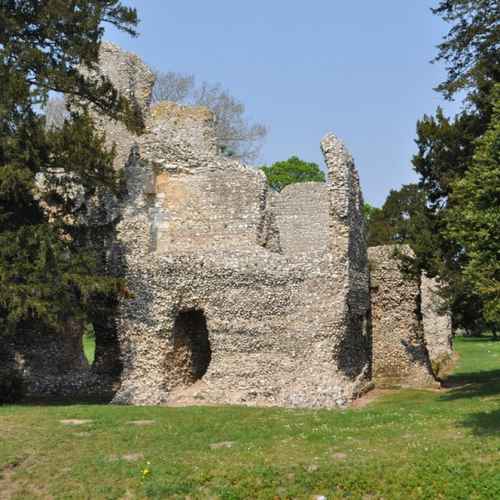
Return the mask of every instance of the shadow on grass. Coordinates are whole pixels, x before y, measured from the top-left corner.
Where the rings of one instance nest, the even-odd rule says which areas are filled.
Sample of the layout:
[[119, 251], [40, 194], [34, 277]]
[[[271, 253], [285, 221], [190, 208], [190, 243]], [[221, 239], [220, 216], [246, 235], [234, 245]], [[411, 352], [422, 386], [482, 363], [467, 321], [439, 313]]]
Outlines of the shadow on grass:
[[[448, 376], [443, 383], [443, 387], [449, 390], [440, 397], [440, 401], [447, 402], [465, 399], [480, 399], [485, 398], [500, 401], [500, 369], [485, 369], [475, 371], [458, 373]], [[461, 426], [471, 429], [472, 433], [477, 436], [487, 436], [500, 435], [500, 409], [498, 410], [488, 410], [469, 414], [464, 420], [460, 422]], [[471, 338], [466, 339], [467, 344], [490, 343], [495, 343], [499, 340], [490, 336], [489, 337]]]
[[500, 342], [500, 337], [495, 337], [488, 335], [483, 335], [485, 336], [477, 337], [462, 337], [462, 339], [468, 343], [472, 343], [491, 342]]
[[[440, 397], [440, 401], [447, 402], [454, 401], [466, 398], [490, 398], [500, 402], [500, 370], [493, 370], [467, 374], [466, 377], [450, 377], [447, 381], [456, 384]], [[487, 411], [472, 413], [459, 423], [460, 425], [471, 430], [474, 435], [479, 437], [486, 436], [500, 435], [500, 410], [491, 410]]]
[[495, 435], [500, 436], [500, 410], [493, 410], [489, 411], [474, 413], [470, 415], [460, 423], [463, 427], [471, 429], [472, 433], [477, 436], [491, 436]]
[[[442, 387], [449, 390], [441, 398], [447, 401], [465, 398], [470, 398], [488, 396], [493, 396], [500, 393], [500, 369], [480, 369], [480, 363], [478, 362], [479, 366], [475, 366], [477, 371], [462, 371], [454, 374], [448, 375], [442, 383]], [[500, 339], [490, 335], [486, 335], [481, 337], [468, 337], [460, 339], [463, 346], [477, 344], [496, 344]], [[464, 351], [463, 356], [469, 356], [471, 353]], [[479, 351], [473, 353], [477, 356]], [[499, 350], [496, 346], [494, 350]]]
[[60, 406], [108, 405], [110, 404], [115, 393], [111, 393], [98, 395], [74, 396], [57, 396], [35, 397], [24, 397], [16, 403], [16, 406]]
[[451, 376], [443, 383], [443, 387], [449, 390], [439, 398], [443, 401], [452, 401], [466, 398], [489, 397], [498, 395], [500, 398], [500, 370], [494, 370], [490, 371], [484, 371], [475, 373], [471, 373], [464, 376]]

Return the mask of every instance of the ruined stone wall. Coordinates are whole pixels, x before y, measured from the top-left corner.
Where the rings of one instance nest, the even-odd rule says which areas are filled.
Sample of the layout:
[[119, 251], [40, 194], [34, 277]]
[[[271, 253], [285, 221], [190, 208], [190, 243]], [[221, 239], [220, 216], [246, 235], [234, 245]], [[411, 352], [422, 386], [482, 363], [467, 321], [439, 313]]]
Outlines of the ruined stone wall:
[[[345, 406], [369, 385], [371, 359], [375, 380], [408, 385], [432, 384], [417, 304], [419, 297], [418, 284], [406, 283], [386, 248], [371, 249], [372, 273], [371, 330], [368, 315], [370, 307], [368, 264], [359, 180], [353, 159], [341, 141], [331, 133], [320, 142], [328, 170], [328, 182], [290, 186], [281, 193], [271, 193], [262, 173], [218, 154], [213, 114], [202, 108], [189, 108], [166, 102], [149, 108], [154, 75], [137, 57], [120, 51], [115, 45], [103, 44], [100, 71], [110, 77], [118, 90], [136, 102], [145, 114], [146, 132], [137, 138], [120, 124], [97, 116], [97, 124], [117, 150], [115, 169], [123, 169], [128, 189], [121, 203], [109, 203], [104, 219], [116, 222], [116, 237], [108, 250], [108, 268], [125, 279], [128, 295], [118, 303], [115, 318], [104, 318], [96, 325], [97, 349], [93, 371], [86, 370], [88, 387], [113, 374], [119, 378], [114, 403], [153, 404], [176, 402], [321, 407]], [[52, 386], [61, 391], [62, 372], [53, 374]], [[51, 346], [39, 347], [40, 353], [50, 352]], [[68, 361], [73, 357], [63, 353], [62, 358]]]
[[[364, 231], [349, 224], [362, 224], [359, 185], [352, 160], [336, 157], [338, 151], [330, 150], [332, 176], [347, 177], [341, 196], [348, 198], [349, 211], [341, 222], [346, 244], [338, 254], [331, 252], [332, 231], [331, 214], [336, 202], [327, 186], [312, 184], [290, 188], [301, 193], [300, 198], [270, 193], [261, 173], [217, 155], [210, 113], [162, 103], [151, 111], [146, 132], [137, 142], [137, 154], [125, 167], [129, 195], [122, 207], [114, 258], [123, 262], [131, 299], [122, 302], [117, 322], [123, 368], [121, 388], [114, 401], [135, 404], [170, 402], [196, 390], [196, 401], [210, 403], [262, 404], [288, 406], [343, 406], [360, 392], [366, 383], [368, 360], [363, 322], [368, 306], [366, 255], [354, 241]], [[305, 210], [314, 218], [308, 236], [293, 228], [292, 220], [305, 229]], [[205, 325], [188, 340], [186, 331], [192, 331], [195, 325]], [[199, 318], [185, 321], [192, 326], [180, 328], [184, 317]], [[314, 243], [317, 252], [303, 252]], [[211, 360], [200, 370], [199, 360]], [[289, 252], [295, 246], [301, 252]], [[305, 203], [309, 196], [312, 208]], [[365, 285], [364, 295], [358, 292]]]
[[78, 394], [87, 394], [89, 384], [97, 384], [97, 380], [91, 380], [88, 363], [84, 356], [82, 341], [82, 324], [68, 320], [62, 332], [45, 332], [26, 330], [15, 335], [2, 337], [1, 353], [0, 359], [2, 368], [7, 367], [21, 377], [23, 381], [25, 396], [40, 398], [55, 396], [60, 397]]
[[329, 247], [332, 265], [332, 280], [338, 288], [340, 297], [337, 303], [342, 312], [341, 326], [345, 342], [339, 364], [347, 370], [365, 370], [368, 377], [369, 335], [366, 323], [370, 303], [369, 294], [369, 273], [363, 211], [363, 200], [357, 171], [352, 157], [343, 143], [333, 134], [329, 134], [321, 141], [321, 147], [328, 170], [328, 183], [330, 195], [330, 216]]
[[244, 242], [255, 245], [262, 220], [262, 203], [266, 190], [265, 179], [251, 170], [231, 165], [227, 167], [213, 170], [201, 167], [196, 173], [179, 171], [164, 171], [156, 173], [154, 200], [156, 210], [153, 228], [156, 251], [160, 253], [173, 252], [200, 251], [209, 247], [232, 246], [241, 246]]
[[[140, 148], [137, 160], [126, 166], [129, 196], [123, 207], [122, 221], [118, 227], [119, 252], [124, 256], [131, 299], [122, 303], [118, 324], [123, 366], [122, 385], [114, 401], [135, 404], [170, 402], [193, 390], [193, 360], [203, 342], [194, 342], [190, 353], [187, 342], [176, 340], [178, 317], [191, 313], [205, 317], [211, 360], [202, 379], [195, 384], [197, 402], [255, 404], [290, 406], [332, 406], [345, 404], [364, 388], [367, 360], [362, 324], [353, 323], [345, 303], [345, 289], [350, 286], [349, 278], [339, 284], [335, 279], [341, 274], [326, 246], [323, 253], [292, 260], [263, 244], [262, 232], [279, 230], [279, 224], [265, 224], [274, 207], [260, 173], [221, 158], [205, 156], [203, 161], [188, 166], [184, 160], [190, 137], [186, 133], [178, 164], [171, 155], [169, 162], [149, 161]], [[325, 216], [324, 241], [328, 241], [331, 229]], [[323, 206], [328, 216], [330, 203], [329, 196]], [[352, 164], [339, 163], [342, 168], [353, 168]], [[200, 222], [207, 223], [205, 232]]]
[[153, 106], [146, 115], [146, 132], [141, 138], [141, 157], [153, 165], [168, 170], [172, 164], [177, 169], [188, 169], [195, 168], [217, 159], [217, 141], [215, 129], [215, 115], [207, 109], [202, 107], [189, 107], [170, 102], [160, 102]]
[[[134, 54], [123, 51], [117, 46], [111, 43], [103, 43], [100, 50], [99, 65], [102, 74], [108, 77], [113, 83], [118, 91], [137, 106], [144, 116], [148, 116], [152, 90], [155, 80], [154, 74], [142, 60]], [[116, 146], [116, 154], [114, 165], [116, 169], [121, 169], [127, 162], [131, 151], [137, 139], [135, 135], [128, 130], [123, 123], [108, 119], [97, 110], [93, 114], [97, 128], [106, 133], [106, 143], [108, 147]]]
[[[400, 266], [400, 260], [395, 253], [396, 246], [379, 246], [368, 249], [370, 264], [372, 355], [372, 377], [377, 386], [387, 386], [419, 387], [436, 385], [434, 379], [426, 347], [420, 309], [421, 294], [419, 280], [403, 276]], [[402, 246], [399, 250], [405, 253], [412, 252], [408, 247]]]
[[309, 182], [286, 186], [281, 193], [276, 193], [270, 203], [275, 216], [280, 238], [280, 245], [284, 254], [291, 256], [325, 254], [329, 248], [330, 200], [328, 189], [325, 183], [315, 182]]
[[423, 274], [421, 282], [421, 309], [425, 340], [434, 374], [438, 377], [445, 375], [453, 363], [452, 332], [451, 317], [443, 299], [440, 295], [440, 285], [437, 279], [428, 277]]

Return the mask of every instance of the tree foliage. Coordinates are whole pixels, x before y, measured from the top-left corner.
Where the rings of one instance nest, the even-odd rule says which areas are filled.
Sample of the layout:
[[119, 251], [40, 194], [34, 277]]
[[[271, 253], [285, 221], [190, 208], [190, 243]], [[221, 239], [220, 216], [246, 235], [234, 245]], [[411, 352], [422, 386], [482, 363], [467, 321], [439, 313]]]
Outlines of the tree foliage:
[[367, 211], [365, 207], [365, 218], [367, 222], [367, 234], [368, 246], [373, 246], [391, 244], [409, 244], [417, 255], [421, 255], [428, 246], [432, 236], [427, 230], [430, 214], [427, 205], [425, 192], [415, 184], [403, 185], [400, 190], [391, 190], [386, 200], [381, 208], [372, 207]]
[[248, 162], [253, 161], [258, 157], [262, 143], [267, 133], [266, 127], [260, 123], [250, 124], [245, 116], [245, 107], [243, 103], [234, 97], [219, 84], [212, 84], [204, 82], [197, 86], [194, 75], [186, 75], [174, 72], [165, 72], [157, 71], [155, 86], [153, 90], [153, 102], [170, 101], [192, 106], [205, 106], [214, 113], [216, 120], [216, 132], [220, 148], [224, 154], [235, 157]]
[[433, 13], [441, 17], [452, 26], [442, 43], [438, 45], [439, 51], [435, 61], [445, 62], [447, 73], [447, 79], [438, 86], [437, 90], [443, 93], [448, 98], [452, 98], [458, 91], [466, 91], [470, 100], [480, 107], [481, 97], [490, 93], [494, 83], [499, 81], [500, 61], [499, 55], [500, 47], [500, 5], [497, 0], [440, 0], [438, 6], [432, 9]]
[[369, 247], [383, 245], [391, 243], [391, 235], [392, 233], [391, 228], [386, 220], [385, 221], [382, 208], [377, 207], [365, 202], [363, 207], [363, 211], [365, 222], [366, 239]]
[[325, 174], [316, 163], [303, 161], [296, 156], [292, 156], [288, 160], [284, 161], [276, 162], [270, 166], [264, 166], [260, 168], [265, 174], [269, 184], [272, 189], [279, 192], [288, 185], [295, 183], [306, 182], [325, 182]]
[[[416, 245], [418, 266], [432, 276], [439, 275], [448, 283], [447, 293], [455, 324], [471, 331], [478, 330], [484, 321], [483, 307], [488, 299], [476, 285], [468, 269], [472, 258], [471, 248], [456, 228], [447, 227], [460, 214], [468, 211], [465, 197], [454, 193], [457, 188], [464, 192], [460, 180], [468, 177], [468, 173], [476, 161], [478, 141], [490, 127], [493, 115], [493, 89], [499, 78], [500, 7], [497, 0], [440, 0], [433, 12], [451, 24], [450, 31], [438, 47], [439, 51], [435, 61], [444, 62], [447, 70], [447, 79], [436, 88], [447, 98], [452, 100], [456, 95], [464, 96], [464, 108], [453, 118], [446, 117], [439, 107], [434, 116], [424, 116], [417, 124], [417, 153], [413, 158], [413, 165], [420, 178], [419, 184], [426, 196], [428, 212], [421, 222], [422, 241], [420, 245]], [[498, 201], [490, 208], [498, 209]]]
[[470, 283], [476, 293], [484, 299], [484, 315], [487, 321], [500, 325], [500, 83], [494, 89], [494, 112], [492, 121], [487, 131], [477, 142], [477, 147], [470, 167], [462, 178], [458, 178], [454, 183], [450, 201], [452, 208], [446, 213], [447, 235], [459, 243], [468, 257], [463, 270], [465, 279]]
[[[0, 332], [20, 332], [35, 325], [41, 333], [44, 329], [61, 330], [66, 319], [87, 319], [99, 306], [94, 295], [116, 292], [120, 286], [118, 281], [106, 276], [100, 268], [94, 243], [98, 237], [85, 222], [98, 196], [119, 193], [119, 178], [112, 169], [113, 152], [105, 149], [104, 138], [95, 133], [89, 110], [91, 106], [110, 117], [124, 121], [131, 130], [139, 131], [143, 128], [141, 116], [131, 103], [117, 92], [109, 80], [92, 72], [97, 67], [99, 46], [103, 33], [102, 23], [110, 23], [119, 29], [134, 35], [137, 18], [135, 10], [122, 6], [119, 0], [74, 0], [70, 2], [57, 0], [5, 0], [0, 3], [0, 156]], [[39, 113], [52, 91], [65, 95], [68, 99], [69, 117], [60, 128], [46, 127], [46, 117]]]

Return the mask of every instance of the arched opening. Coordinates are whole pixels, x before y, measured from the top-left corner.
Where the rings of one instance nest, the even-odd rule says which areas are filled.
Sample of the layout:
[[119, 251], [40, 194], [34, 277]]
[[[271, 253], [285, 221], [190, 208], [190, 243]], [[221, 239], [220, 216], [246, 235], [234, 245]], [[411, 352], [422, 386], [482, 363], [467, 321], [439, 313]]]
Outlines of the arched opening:
[[173, 331], [174, 357], [174, 363], [175, 367], [180, 373], [182, 381], [186, 385], [191, 384], [202, 378], [207, 371], [211, 360], [211, 351], [205, 314], [202, 310], [186, 310], [179, 313], [175, 321]]

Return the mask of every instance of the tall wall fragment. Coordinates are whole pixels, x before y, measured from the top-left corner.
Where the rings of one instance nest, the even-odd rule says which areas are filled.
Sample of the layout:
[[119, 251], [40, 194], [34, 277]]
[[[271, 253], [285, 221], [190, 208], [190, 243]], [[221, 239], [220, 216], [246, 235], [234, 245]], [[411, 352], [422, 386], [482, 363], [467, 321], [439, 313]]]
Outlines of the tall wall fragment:
[[[151, 101], [152, 90], [155, 80], [155, 76], [149, 67], [136, 55], [122, 50], [115, 44], [106, 42], [101, 45], [99, 56], [99, 73], [94, 76], [105, 75], [111, 80], [116, 90], [131, 101], [146, 118], [149, 114], [149, 108]], [[98, 128], [105, 133], [107, 146], [116, 146], [116, 156], [114, 162], [115, 169], [121, 169], [125, 166], [138, 137], [128, 130], [124, 124], [115, 120], [111, 120], [104, 116], [97, 110], [94, 110], [94, 120]]]
[[[370, 264], [372, 352], [372, 377], [377, 386], [423, 387], [436, 385], [426, 347], [420, 309], [421, 297], [419, 280], [403, 276], [399, 257], [395, 254], [396, 246], [379, 246], [368, 249]], [[412, 250], [404, 246], [398, 250], [408, 254]]]
[[425, 340], [429, 356], [434, 374], [438, 377], [445, 375], [453, 363], [452, 334], [451, 316], [443, 298], [440, 295], [440, 282], [435, 278], [430, 278], [423, 274], [421, 281], [421, 309]]
[[367, 248], [364, 226], [363, 203], [358, 174], [355, 168], [353, 159], [342, 142], [332, 133], [323, 138], [321, 145], [328, 171], [328, 180], [330, 195], [330, 214], [331, 219], [329, 231], [331, 260], [332, 264], [332, 279], [345, 296], [342, 302], [342, 325], [345, 341], [339, 361], [346, 370], [358, 371], [362, 367], [358, 363], [362, 360], [364, 370], [368, 371], [368, 365], [364, 365], [364, 357], [369, 353], [369, 340], [366, 322], [369, 305], [369, 282]]

